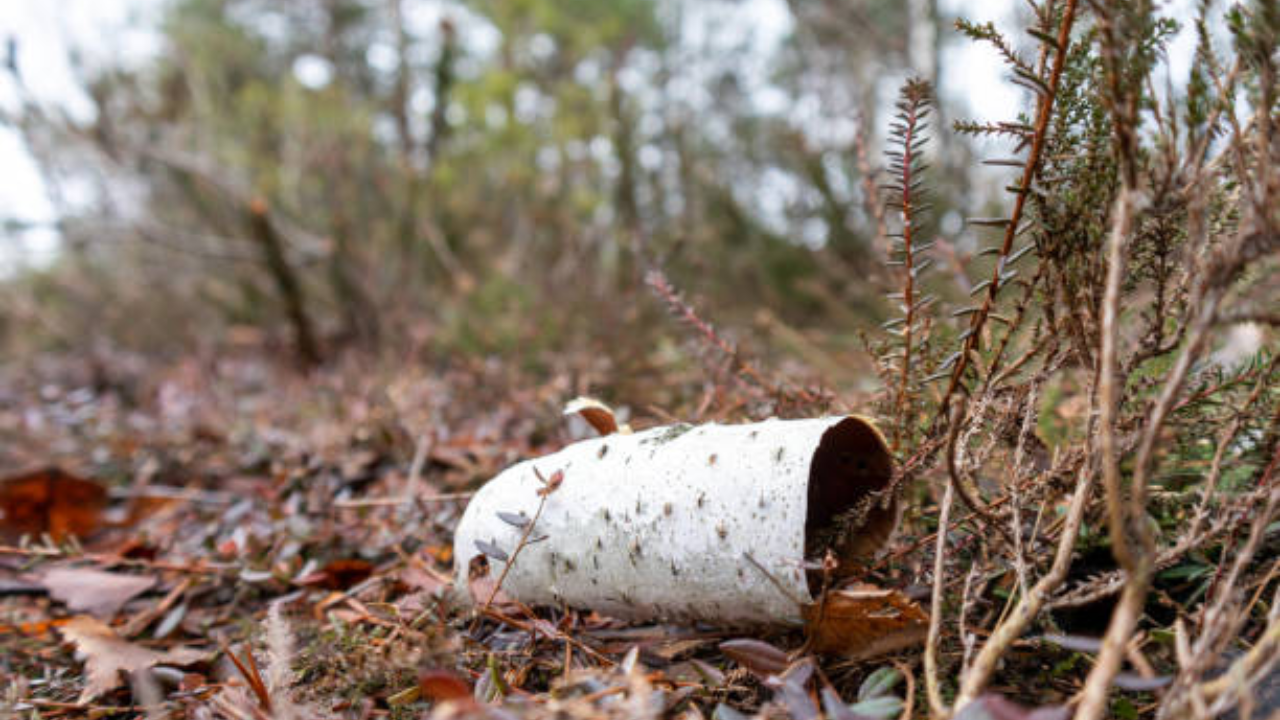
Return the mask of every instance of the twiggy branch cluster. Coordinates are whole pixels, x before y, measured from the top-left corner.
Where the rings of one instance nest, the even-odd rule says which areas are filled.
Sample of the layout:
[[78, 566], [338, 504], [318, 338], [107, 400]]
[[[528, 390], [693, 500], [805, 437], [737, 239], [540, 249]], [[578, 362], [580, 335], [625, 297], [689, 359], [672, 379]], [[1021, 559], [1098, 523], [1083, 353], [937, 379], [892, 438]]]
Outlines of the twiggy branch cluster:
[[653, 270], [646, 275], [645, 282], [667, 306], [671, 314], [690, 327], [704, 346], [713, 350], [729, 362], [734, 376], [748, 388], [764, 395], [776, 408], [821, 409], [830, 405], [831, 398], [825, 391], [808, 389], [773, 380], [763, 374], [754, 364], [744, 357], [736, 346], [725, 338], [688, 303], [684, 300], [661, 271]]
[[[933, 397], [910, 386], [916, 301], [923, 293], [912, 212], [918, 210], [915, 157], [903, 150], [891, 194], [905, 216], [895, 259], [907, 269], [903, 303], [901, 366], [884, 394], [897, 451], [944, 479], [932, 564], [933, 603], [923, 682], [933, 717], [946, 717], [981, 699], [1018, 641], [1041, 622], [1054, 627], [1053, 611], [1119, 595], [1090, 671], [1073, 702], [1078, 719], [1107, 717], [1117, 684], [1160, 686], [1160, 717], [1210, 717], [1238, 704], [1280, 656], [1279, 612], [1255, 613], [1275, 591], [1277, 568], [1259, 562], [1280, 503], [1276, 473], [1280, 402], [1276, 353], [1264, 346], [1249, 357], [1229, 357], [1224, 330], [1277, 302], [1273, 281], [1280, 244], [1280, 186], [1272, 169], [1280, 153], [1274, 130], [1280, 12], [1266, 2], [1229, 11], [1233, 57], [1213, 46], [1207, 3], [1196, 22], [1200, 47], [1185, 93], [1158, 92], [1165, 48], [1177, 25], [1148, 2], [1043, 0], [1034, 4], [1035, 59], [988, 24], [959, 22], [961, 32], [992, 46], [1035, 100], [1031, 118], [992, 124], [956, 123], [955, 131], [1012, 140], [1014, 156], [987, 162], [1016, 170], [1008, 216], [970, 219], [970, 227], [997, 229], [998, 241], [972, 261], [987, 279], [972, 288], [982, 298], [930, 327], [935, 343], [953, 336], [958, 347], [933, 377], [946, 383]], [[1152, 598], [1183, 603], [1175, 653], [1163, 655], [1142, 645]], [[1205, 556], [1220, 558], [1195, 595], [1171, 586], [1157, 574]], [[909, 149], [918, 132], [908, 84], [894, 142]], [[1115, 558], [1114, 568], [1081, 567], [1084, 543], [1103, 544]], [[1214, 676], [1217, 662], [1243, 632], [1255, 640], [1224, 675]], [[1012, 594], [1002, 601], [983, 592], [1005, 575]], [[911, 430], [912, 402], [930, 422]], [[978, 617], [990, 618], [984, 634], [970, 631]], [[955, 702], [946, 702], [949, 679], [956, 678]], [[970, 512], [953, 513], [956, 499]]]

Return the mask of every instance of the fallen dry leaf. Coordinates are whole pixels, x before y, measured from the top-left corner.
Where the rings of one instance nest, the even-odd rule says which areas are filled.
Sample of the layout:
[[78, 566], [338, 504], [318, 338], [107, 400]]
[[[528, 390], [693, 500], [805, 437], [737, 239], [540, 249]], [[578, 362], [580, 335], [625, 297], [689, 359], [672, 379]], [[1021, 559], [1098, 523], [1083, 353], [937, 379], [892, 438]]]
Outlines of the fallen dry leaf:
[[816, 603], [805, 608], [804, 615], [812, 649], [817, 652], [836, 654], [857, 658], [866, 658], [891, 652], [923, 642], [927, 632], [928, 615], [916, 604], [899, 591], [879, 588], [871, 585], [861, 585], [828, 593], [824, 602]]
[[54, 568], [40, 577], [40, 582], [54, 599], [65, 603], [71, 610], [110, 619], [124, 604], [155, 586], [157, 580], [149, 575], [129, 575], [88, 568]]
[[788, 656], [784, 651], [766, 642], [748, 638], [727, 640], [719, 644], [719, 649], [728, 657], [760, 677], [779, 674], [789, 666]]
[[1073, 714], [1070, 708], [1059, 705], [1036, 708], [1026, 708], [994, 693], [988, 693], [979, 697], [964, 707], [954, 720], [1066, 720]]
[[331, 562], [322, 568], [296, 581], [301, 585], [312, 585], [331, 590], [345, 590], [367, 579], [373, 572], [373, 565], [367, 561], [359, 559], [339, 559]]
[[433, 594], [451, 584], [451, 578], [417, 565], [411, 564], [399, 572], [398, 577], [399, 581], [415, 591], [428, 594]]
[[54, 466], [9, 477], [0, 481], [0, 535], [12, 540], [24, 535], [38, 536], [46, 532], [58, 542], [70, 535], [86, 538], [99, 528], [102, 522], [101, 514], [107, 502], [107, 493], [104, 487], [95, 482], [73, 475]]
[[64, 603], [73, 611], [85, 612], [101, 618], [110, 619], [128, 601], [153, 587], [157, 581], [153, 576], [122, 574], [87, 568], [64, 568], [52, 568], [42, 575], [41, 583], [53, 598]]
[[86, 684], [77, 702], [86, 703], [123, 684], [122, 674], [132, 673], [162, 664], [184, 666], [208, 660], [213, 652], [184, 647], [180, 647], [161, 652], [138, 646], [119, 637], [108, 625], [90, 616], [76, 616], [58, 629], [65, 639], [76, 646], [77, 656], [85, 662]]

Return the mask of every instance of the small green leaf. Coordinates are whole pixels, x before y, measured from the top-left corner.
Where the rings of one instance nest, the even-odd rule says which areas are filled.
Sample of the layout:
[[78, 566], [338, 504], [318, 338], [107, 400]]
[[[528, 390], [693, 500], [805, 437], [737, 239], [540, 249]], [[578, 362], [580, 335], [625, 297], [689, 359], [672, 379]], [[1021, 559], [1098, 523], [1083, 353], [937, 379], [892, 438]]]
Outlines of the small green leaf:
[[1138, 713], [1136, 706], [1128, 699], [1122, 697], [1117, 699], [1113, 706], [1113, 710], [1115, 717], [1121, 720], [1136, 720]]
[[861, 716], [883, 720], [889, 720], [898, 716], [901, 712], [904, 702], [899, 698], [891, 696], [882, 696], [860, 701], [850, 706], [851, 711]]
[[863, 682], [857, 695], [860, 701], [887, 695], [902, 679], [901, 673], [893, 667], [884, 666], [871, 673]]
[[1187, 564], [1174, 567], [1160, 573], [1159, 578], [1166, 580], [1182, 580], [1199, 578], [1211, 572], [1212, 568], [1205, 565]]

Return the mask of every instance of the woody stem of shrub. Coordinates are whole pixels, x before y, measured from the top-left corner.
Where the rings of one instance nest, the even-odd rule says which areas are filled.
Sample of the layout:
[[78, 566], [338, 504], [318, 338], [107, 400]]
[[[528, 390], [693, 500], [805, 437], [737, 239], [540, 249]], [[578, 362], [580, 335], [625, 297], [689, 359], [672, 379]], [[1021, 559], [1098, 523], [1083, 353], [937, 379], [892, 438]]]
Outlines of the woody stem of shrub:
[[942, 698], [938, 667], [938, 651], [940, 642], [945, 568], [945, 558], [947, 533], [954, 496], [954, 483], [948, 483], [945, 489], [939, 512], [939, 522], [936, 537], [933, 580], [931, 598], [930, 617], [924, 658], [926, 690], [930, 707], [931, 716], [935, 718], [945, 718], [948, 714], [947, 707]]

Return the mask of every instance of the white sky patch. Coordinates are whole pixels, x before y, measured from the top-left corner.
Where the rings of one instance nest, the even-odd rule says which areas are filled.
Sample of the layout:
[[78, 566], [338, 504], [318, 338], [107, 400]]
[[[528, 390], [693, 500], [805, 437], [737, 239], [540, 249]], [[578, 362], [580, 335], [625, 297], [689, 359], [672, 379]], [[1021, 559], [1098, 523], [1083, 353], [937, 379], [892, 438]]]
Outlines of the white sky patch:
[[680, 4], [682, 44], [698, 61], [682, 64], [681, 80], [672, 87], [695, 108], [716, 101], [707, 91], [710, 81], [731, 65], [757, 113], [769, 114], [783, 111], [789, 102], [788, 94], [770, 83], [773, 63], [779, 49], [793, 31], [794, 21], [785, 0], [699, 0]]
[[299, 83], [310, 90], [320, 90], [328, 86], [332, 80], [334, 72], [333, 65], [326, 59], [316, 54], [305, 54], [296, 58], [292, 65], [292, 74]]
[[[994, 48], [987, 44], [974, 43], [959, 35], [958, 31], [951, 27], [943, 29], [940, 39], [946, 40], [941, 57], [940, 91], [952, 100], [962, 100], [964, 118], [981, 122], [1013, 120], [1019, 111], [1030, 107], [1029, 93], [1010, 82], [1011, 74]], [[1030, 50], [1032, 38], [1020, 29], [1015, 5], [1009, 0], [1000, 0], [982, 3], [963, 0], [940, 0], [940, 11], [949, 17], [962, 17], [976, 23], [991, 22], [1017, 46]]]
[[[76, 117], [87, 120], [92, 114], [91, 104], [78, 85], [76, 68], [68, 49], [75, 48], [79, 63], [92, 69], [110, 64], [136, 67], [155, 55], [159, 50], [161, 40], [153, 28], [160, 0], [61, 0], [54, 2], [39, 0], [3, 0], [0, 4], [0, 38], [16, 37], [18, 41], [18, 62], [25, 85], [35, 98], [45, 102], [56, 103]], [[0, 102], [8, 109], [16, 106], [16, 90], [6, 77], [6, 82], [0, 85]]]
[[[940, 90], [950, 98], [966, 103], [967, 119], [985, 122], [1013, 119], [1019, 110], [1031, 108], [1030, 92], [1010, 83], [1011, 73], [994, 48], [988, 44], [970, 42], [963, 38], [955, 38], [957, 31], [947, 27], [942, 38], [955, 41], [944, 46], [941, 64]], [[1031, 61], [1035, 56], [1035, 40], [1022, 29], [1031, 18], [1025, 7], [1010, 0], [940, 0], [940, 11], [949, 16], [959, 16], [978, 23], [990, 21]], [[1174, 19], [1181, 27], [1166, 49], [1164, 67], [1156, 73], [1158, 84], [1166, 80], [1178, 91], [1185, 87], [1195, 56], [1197, 38], [1194, 24], [1198, 4], [1197, 0], [1166, 0], [1156, 3], [1156, 10], [1161, 16]], [[1210, 24], [1219, 54], [1230, 46], [1223, 19], [1228, 3], [1217, 2], [1211, 11]], [[1156, 86], [1157, 93], [1163, 92], [1164, 86]]]
[[395, 47], [389, 43], [381, 42], [375, 42], [366, 49], [365, 59], [369, 66], [381, 73], [390, 74], [397, 69], [399, 60]]
[[[160, 47], [160, 38], [152, 29], [160, 0], [0, 0], [0, 44], [16, 37], [18, 45], [18, 65], [22, 80], [21, 88], [7, 72], [0, 73], [0, 108], [10, 113], [19, 110], [25, 94], [33, 101], [56, 107], [79, 120], [92, 120], [93, 108], [77, 81], [77, 67], [69, 50], [76, 47], [75, 62], [90, 69], [111, 64], [135, 67], [153, 57]], [[6, 170], [0, 176], [0, 277], [19, 263], [36, 266], [49, 262], [55, 256], [60, 236], [54, 225], [57, 216], [40, 173], [20, 134], [11, 128], [0, 126], [0, 166]]]
[[[0, 128], [0, 154], [5, 170], [0, 181], [0, 224], [0, 252], [0, 279], [27, 267], [38, 267], [50, 261], [56, 253], [60, 237], [53, 224], [56, 220], [55, 210], [46, 193], [40, 175], [19, 134], [11, 130]], [[10, 229], [4, 225], [11, 222], [14, 226]]]

